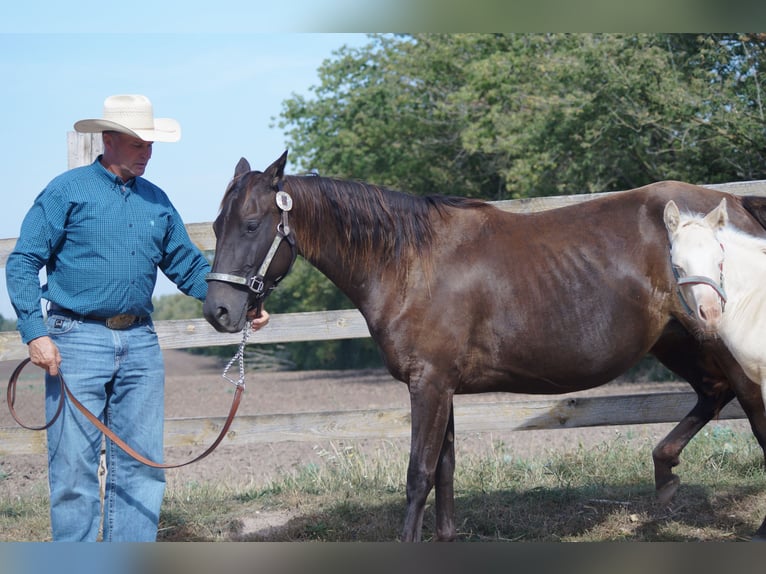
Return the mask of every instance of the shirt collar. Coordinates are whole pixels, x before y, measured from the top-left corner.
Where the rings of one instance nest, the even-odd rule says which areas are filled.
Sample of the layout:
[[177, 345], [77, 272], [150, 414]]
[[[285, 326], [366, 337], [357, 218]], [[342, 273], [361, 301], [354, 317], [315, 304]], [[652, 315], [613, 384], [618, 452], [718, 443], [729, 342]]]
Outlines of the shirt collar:
[[126, 182], [122, 180], [122, 178], [106, 169], [101, 162], [102, 155], [99, 155], [92, 164], [98, 173], [109, 181], [113, 185], [129, 189], [133, 189], [137, 178], [132, 178]]

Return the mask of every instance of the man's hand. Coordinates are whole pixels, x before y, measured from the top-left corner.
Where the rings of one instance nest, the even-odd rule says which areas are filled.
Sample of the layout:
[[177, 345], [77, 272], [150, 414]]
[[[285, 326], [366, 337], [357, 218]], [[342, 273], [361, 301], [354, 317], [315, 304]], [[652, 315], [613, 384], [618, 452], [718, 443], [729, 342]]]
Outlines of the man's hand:
[[61, 361], [61, 357], [57, 347], [50, 337], [46, 336], [42, 336], [29, 342], [28, 346], [30, 359], [32, 363], [46, 370], [50, 375], [54, 376], [58, 374]]
[[258, 307], [260, 308], [252, 309], [247, 313], [247, 317], [251, 322], [251, 327], [253, 331], [257, 331], [266, 325], [269, 321], [269, 314], [264, 308]]

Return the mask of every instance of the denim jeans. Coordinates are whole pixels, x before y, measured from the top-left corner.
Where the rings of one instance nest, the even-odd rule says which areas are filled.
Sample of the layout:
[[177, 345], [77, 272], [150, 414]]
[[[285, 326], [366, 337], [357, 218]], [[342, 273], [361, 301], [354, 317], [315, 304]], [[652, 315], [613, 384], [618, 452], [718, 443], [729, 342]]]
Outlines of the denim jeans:
[[[49, 334], [58, 347], [62, 357], [61, 372], [68, 387], [79, 401], [136, 451], [156, 462], [161, 462], [163, 453], [164, 393], [164, 363], [153, 324], [136, 325], [124, 330], [111, 330], [102, 324], [51, 313], [47, 320]], [[64, 410], [47, 432], [52, 536], [54, 541], [97, 541], [102, 517], [98, 470], [103, 434], [67, 400]], [[133, 459], [108, 439], [106, 445], [107, 470], [103, 514], [103, 541], [152, 541], [156, 539], [160, 508], [165, 488], [164, 470], [147, 466]], [[59, 377], [46, 376], [46, 415], [50, 419], [57, 409], [60, 393]]]

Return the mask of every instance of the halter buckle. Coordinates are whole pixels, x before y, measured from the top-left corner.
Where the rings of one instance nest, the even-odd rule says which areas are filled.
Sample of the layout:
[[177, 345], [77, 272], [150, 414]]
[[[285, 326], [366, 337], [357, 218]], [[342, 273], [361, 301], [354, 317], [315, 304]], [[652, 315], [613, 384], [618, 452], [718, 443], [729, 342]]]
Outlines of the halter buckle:
[[248, 288], [257, 295], [263, 294], [265, 283], [263, 279], [260, 275], [256, 275], [251, 278], [248, 283]]

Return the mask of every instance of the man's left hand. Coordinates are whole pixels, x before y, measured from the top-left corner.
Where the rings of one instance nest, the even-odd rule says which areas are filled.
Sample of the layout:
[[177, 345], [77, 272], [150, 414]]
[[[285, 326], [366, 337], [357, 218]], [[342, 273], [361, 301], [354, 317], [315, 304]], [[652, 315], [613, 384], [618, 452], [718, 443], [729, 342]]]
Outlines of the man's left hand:
[[268, 312], [262, 308], [249, 310], [247, 314], [247, 318], [251, 321], [251, 327], [253, 331], [256, 331], [268, 324], [270, 316]]

